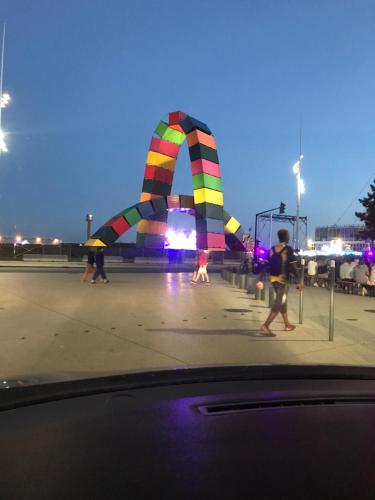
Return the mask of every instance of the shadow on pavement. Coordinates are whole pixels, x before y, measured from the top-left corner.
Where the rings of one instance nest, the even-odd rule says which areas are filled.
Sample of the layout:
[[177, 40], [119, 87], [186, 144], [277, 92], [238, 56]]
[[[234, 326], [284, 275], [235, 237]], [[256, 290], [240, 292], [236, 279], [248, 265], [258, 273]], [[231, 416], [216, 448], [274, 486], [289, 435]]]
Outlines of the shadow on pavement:
[[[162, 328], [158, 329], [156, 328], [150, 329], [145, 329], [145, 331], [153, 332], [174, 333], [181, 334], [214, 335], [237, 335], [249, 337], [257, 339], [257, 341], [270, 341], [271, 338], [279, 342], [325, 342], [325, 340], [315, 339], [296, 339], [292, 338], [288, 339], [278, 339], [276, 334], [271, 335], [267, 335], [262, 333], [258, 330], [240, 329], [227, 329], [223, 330], [217, 329], [172, 328]], [[276, 333], [285, 333], [283, 330]]]

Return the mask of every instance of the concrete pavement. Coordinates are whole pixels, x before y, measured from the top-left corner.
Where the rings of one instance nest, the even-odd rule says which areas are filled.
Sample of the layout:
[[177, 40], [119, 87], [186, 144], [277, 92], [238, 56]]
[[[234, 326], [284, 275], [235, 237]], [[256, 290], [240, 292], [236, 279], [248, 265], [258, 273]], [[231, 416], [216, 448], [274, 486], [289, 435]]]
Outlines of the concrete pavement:
[[[257, 301], [222, 280], [219, 275], [212, 275], [212, 286], [189, 284], [189, 274], [183, 273], [134, 274], [112, 273], [109, 284], [80, 284], [78, 275], [70, 273], [17, 273], [1, 271], [0, 278], [0, 377], [7, 378], [23, 375], [46, 374], [60, 374], [62, 379], [69, 372], [89, 374], [94, 376], [101, 372], [109, 372], [190, 366], [258, 363], [326, 363], [371, 365], [375, 363], [375, 299], [336, 294], [336, 330], [334, 343], [328, 341], [328, 315], [329, 295], [326, 290], [311, 288], [305, 290], [305, 322], [295, 332], [283, 332], [280, 321], [275, 323], [275, 338], [263, 337], [257, 330], [269, 311], [265, 303]], [[290, 296], [290, 320], [297, 322], [298, 293], [292, 289]]]

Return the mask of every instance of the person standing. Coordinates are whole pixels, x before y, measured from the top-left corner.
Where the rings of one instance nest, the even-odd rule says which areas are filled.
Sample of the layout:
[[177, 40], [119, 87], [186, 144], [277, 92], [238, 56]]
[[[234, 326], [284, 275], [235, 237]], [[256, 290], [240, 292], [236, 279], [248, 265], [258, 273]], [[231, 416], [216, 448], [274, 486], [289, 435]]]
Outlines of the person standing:
[[[269, 327], [279, 313], [281, 313], [284, 323], [285, 331], [293, 331], [296, 327], [289, 322], [287, 311], [287, 297], [289, 277], [291, 273], [295, 276], [297, 283], [297, 289], [301, 291], [304, 285], [300, 282], [301, 278], [296, 266], [297, 260], [294, 254], [292, 247], [288, 245], [289, 241], [289, 231], [281, 228], [278, 232], [279, 244], [271, 248], [269, 254], [267, 267], [270, 273], [270, 281], [274, 290], [275, 298], [271, 311], [265, 322], [261, 326], [261, 332], [269, 335], [273, 335]], [[259, 289], [264, 287], [261, 276], [257, 286]]]
[[366, 288], [370, 297], [374, 297], [375, 295], [375, 262], [371, 267], [370, 276], [367, 283]]
[[356, 283], [358, 287], [362, 293], [363, 294], [365, 293], [364, 289], [366, 284], [368, 283], [369, 275], [369, 269], [368, 267], [362, 259], [354, 269], [354, 278]]
[[90, 274], [94, 273], [95, 269], [95, 254], [91, 249], [88, 251], [87, 262], [86, 267], [81, 279], [82, 283], [83, 283], [87, 282], [89, 274]]
[[317, 273], [318, 267], [316, 259], [310, 259], [308, 263], [308, 267], [307, 272], [310, 284], [311, 285], [312, 283], [314, 287], [318, 287], [317, 278]]
[[104, 265], [104, 252], [102, 248], [98, 248], [96, 253], [95, 258], [96, 269], [91, 281], [91, 284], [96, 284], [96, 280], [100, 275], [103, 280], [104, 283], [108, 283], [109, 281], [105, 272]]

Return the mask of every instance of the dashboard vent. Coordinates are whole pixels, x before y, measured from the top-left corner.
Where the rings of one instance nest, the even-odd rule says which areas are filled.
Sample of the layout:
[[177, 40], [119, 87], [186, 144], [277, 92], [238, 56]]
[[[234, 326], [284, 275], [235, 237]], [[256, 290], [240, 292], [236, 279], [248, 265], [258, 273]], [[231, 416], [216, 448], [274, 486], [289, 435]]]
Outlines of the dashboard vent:
[[205, 415], [211, 415], [215, 416], [252, 411], [275, 409], [282, 409], [294, 407], [330, 406], [337, 405], [370, 404], [375, 404], [375, 398], [369, 398], [339, 397], [337, 398], [322, 398], [300, 399], [277, 400], [269, 401], [255, 401], [243, 402], [227, 403], [212, 405], [202, 405], [198, 407], [199, 412]]

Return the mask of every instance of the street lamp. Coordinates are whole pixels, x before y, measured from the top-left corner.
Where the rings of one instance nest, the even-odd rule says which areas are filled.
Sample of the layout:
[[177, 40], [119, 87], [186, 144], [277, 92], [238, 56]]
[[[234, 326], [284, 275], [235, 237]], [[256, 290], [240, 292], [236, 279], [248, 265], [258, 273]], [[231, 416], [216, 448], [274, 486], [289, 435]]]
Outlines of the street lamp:
[[36, 237], [35, 239], [35, 243], [37, 244], [41, 244], [42, 242], [42, 238], [40, 237]]
[[3, 29], [2, 42], [1, 46], [0, 65], [0, 154], [8, 152], [7, 146], [5, 140], [5, 134], [2, 129], [2, 109], [6, 107], [9, 103], [11, 99], [10, 95], [7, 93], [3, 93], [3, 87], [4, 65], [4, 61], [5, 39], [5, 23]]
[[91, 227], [93, 219], [93, 214], [89, 213], [86, 215], [87, 229], [87, 240], [90, 239], [91, 235]]
[[301, 177], [302, 161], [304, 157], [301, 153], [299, 160], [293, 165], [293, 172], [296, 176], [297, 188], [297, 202], [296, 225], [296, 239], [295, 243], [297, 251], [299, 248], [299, 221], [300, 215], [301, 195], [305, 193], [305, 185], [303, 180]]

